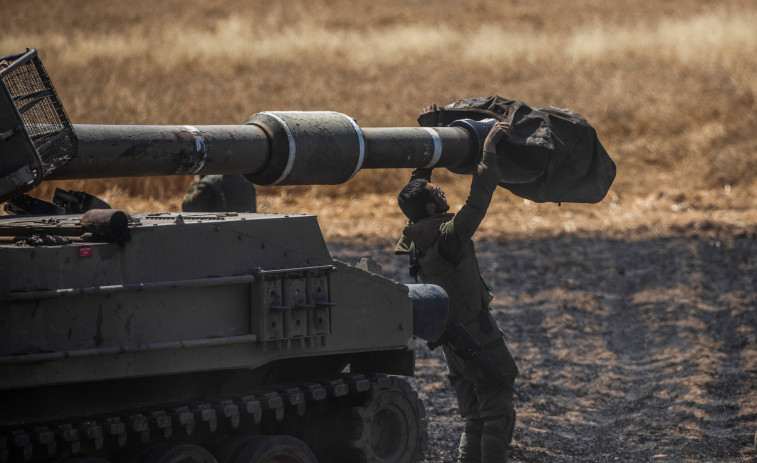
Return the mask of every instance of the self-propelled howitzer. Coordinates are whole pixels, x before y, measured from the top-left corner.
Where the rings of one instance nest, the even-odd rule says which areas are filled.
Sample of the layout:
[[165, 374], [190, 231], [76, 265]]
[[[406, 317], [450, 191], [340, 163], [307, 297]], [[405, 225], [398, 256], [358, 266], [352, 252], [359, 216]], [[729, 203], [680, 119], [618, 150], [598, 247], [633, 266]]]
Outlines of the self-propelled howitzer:
[[[223, 213], [132, 213], [96, 208], [82, 214], [0, 215], [0, 463], [61, 461], [167, 463], [186, 461], [198, 463], [325, 462], [412, 462], [421, 459], [425, 433], [423, 404], [403, 376], [414, 374], [415, 335], [434, 340], [445, 329], [447, 296], [436, 286], [399, 284], [381, 276], [381, 266], [369, 259], [354, 266], [332, 259], [315, 216]], [[341, 183], [365, 167], [425, 165], [447, 161], [451, 151], [466, 151], [471, 140], [464, 129], [361, 129], [351, 118], [337, 113], [267, 112], [251, 117], [246, 125], [176, 127], [71, 125], [34, 50], [0, 59], [0, 188], [4, 202], [49, 179], [184, 174], [242, 173], [259, 184]], [[392, 142], [404, 138], [401, 148]]]

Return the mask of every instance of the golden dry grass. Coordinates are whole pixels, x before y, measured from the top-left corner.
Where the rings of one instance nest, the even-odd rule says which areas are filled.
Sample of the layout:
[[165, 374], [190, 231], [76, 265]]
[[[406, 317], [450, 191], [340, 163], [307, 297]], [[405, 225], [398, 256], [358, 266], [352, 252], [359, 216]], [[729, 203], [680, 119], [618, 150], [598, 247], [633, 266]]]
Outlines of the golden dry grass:
[[[168, 1], [100, 2], [0, 1], [0, 54], [37, 47], [73, 123], [130, 124], [236, 124], [263, 110], [336, 110], [355, 117], [363, 127], [414, 125], [418, 109], [430, 103], [444, 104], [461, 98], [497, 94], [538, 106], [570, 107], [590, 120], [619, 168], [617, 179], [607, 198], [598, 205], [534, 204], [499, 190], [480, 234], [486, 238], [573, 233], [610, 234], [669, 234], [696, 228], [728, 227], [738, 229], [754, 227], [757, 219], [757, 5], [751, 0], [681, 0], [676, 2], [557, 0], [544, 4], [516, 0], [456, 2], [389, 1], [370, 3], [342, 1], [234, 1], [214, 3]], [[393, 199], [409, 174], [408, 170], [363, 172], [344, 186], [260, 188], [260, 211], [318, 214], [327, 238], [390, 242], [404, 223]], [[129, 211], [177, 210], [189, 177], [63, 182], [54, 185], [88, 190]], [[463, 202], [470, 179], [443, 172], [437, 176], [454, 205]], [[49, 199], [53, 185], [43, 185], [34, 194]]]

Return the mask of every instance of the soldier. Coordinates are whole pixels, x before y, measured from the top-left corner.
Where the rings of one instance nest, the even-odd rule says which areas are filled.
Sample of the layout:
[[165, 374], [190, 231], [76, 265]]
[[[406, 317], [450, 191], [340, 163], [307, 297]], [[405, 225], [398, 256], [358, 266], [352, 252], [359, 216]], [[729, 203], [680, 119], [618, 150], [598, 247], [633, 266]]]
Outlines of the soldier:
[[185, 194], [182, 204], [182, 211], [189, 212], [256, 212], [256, 193], [254, 185], [241, 175], [207, 175], [203, 176], [196, 176]]
[[469, 197], [457, 214], [448, 213], [449, 205], [441, 188], [430, 182], [431, 169], [414, 168], [411, 179], [398, 195], [398, 203], [409, 222], [395, 251], [398, 254], [410, 254], [412, 275], [426, 283], [439, 285], [448, 293], [450, 305], [447, 333], [437, 343], [442, 345], [448, 368], [448, 378], [457, 396], [459, 412], [466, 421], [465, 430], [460, 438], [458, 463], [489, 463], [505, 461], [505, 452], [511, 442], [515, 420], [513, 404], [513, 382], [518, 373], [517, 367], [505, 343], [503, 336], [490, 312], [489, 304], [493, 296], [480, 274], [472, 237], [484, 217], [500, 177], [499, 165], [495, 147], [500, 140], [510, 138], [510, 125], [501, 121], [493, 126], [484, 143], [482, 158], [473, 176]]

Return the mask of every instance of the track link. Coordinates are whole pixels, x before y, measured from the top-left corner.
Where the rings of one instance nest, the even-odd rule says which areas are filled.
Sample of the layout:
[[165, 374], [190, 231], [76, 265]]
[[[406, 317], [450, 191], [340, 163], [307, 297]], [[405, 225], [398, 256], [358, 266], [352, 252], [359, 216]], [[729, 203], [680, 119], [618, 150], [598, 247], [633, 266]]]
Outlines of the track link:
[[237, 434], [267, 434], [267, 428], [279, 429], [289, 422], [297, 423], [309, 411], [349, 408], [349, 404], [361, 402], [373, 390], [396, 388], [397, 381], [404, 381], [381, 374], [366, 376], [358, 374], [345, 374], [337, 376], [320, 378], [293, 385], [281, 385], [262, 388], [241, 394], [226, 395], [193, 402], [167, 404], [159, 407], [147, 407], [101, 416], [88, 416], [52, 423], [27, 424], [0, 428], [0, 463], [33, 463], [72, 457], [96, 457], [115, 460], [120, 454], [138, 446], [159, 444], [167, 441], [194, 443], [200, 445], [221, 441], [229, 436]]

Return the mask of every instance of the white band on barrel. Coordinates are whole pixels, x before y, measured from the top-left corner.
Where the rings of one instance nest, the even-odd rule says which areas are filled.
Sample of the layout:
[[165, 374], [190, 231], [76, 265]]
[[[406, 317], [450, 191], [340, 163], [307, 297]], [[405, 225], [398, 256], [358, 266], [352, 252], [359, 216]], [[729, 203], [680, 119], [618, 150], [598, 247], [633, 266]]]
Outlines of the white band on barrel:
[[276, 185], [285, 180], [290, 173], [294, 165], [296, 154], [296, 144], [291, 131], [286, 122], [279, 116], [272, 112], [264, 112], [260, 114], [268, 115], [278, 121], [283, 127], [287, 135], [289, 147], [289, 154], [286, 166], [280, 177], [271, 184]]
[[353, 126], [358, 137], [359, 145], [359, 154], [355, 169], [351, 175], [342, 182], [345, 182], [353, 178], [361, 169], [364, 161], [365, 153], [365, 142], [364, 135], [358, 125], [354, 119], [342, 113], [338, 113], [345, 117]]
[[442, 144], [441, 139], [438, 132], [434, 129], [427, 127], [423, 128], [431, 135], [434, 145], [434, 151], [430, 162], [422, 167], [426, 168], [430, 168], [434, 167], [439, 160], [441, 156], [442, 150]]
[[188, 169], [188, 173], [193, 175], [198, 172], [204, 167], [208, 153], [206, 141], [202, 133], [195, 126], [184, 126], [183, 128], [187, 130], [195, 139], [195, 146], [196, 152], [200, 154], [199, 159]]

